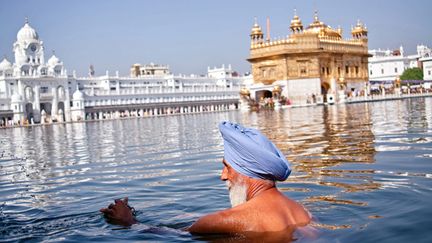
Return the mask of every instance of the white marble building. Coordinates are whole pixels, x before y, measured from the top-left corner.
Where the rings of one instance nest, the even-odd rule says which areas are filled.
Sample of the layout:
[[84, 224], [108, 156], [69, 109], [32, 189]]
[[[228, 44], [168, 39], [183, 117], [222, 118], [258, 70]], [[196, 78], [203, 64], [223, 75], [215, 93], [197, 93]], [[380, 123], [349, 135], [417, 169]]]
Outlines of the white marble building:
[[422, 63], [423, 67], [423, 70], [424, 80], [432, 81], [432, 57], [427, 57], [420, 59]]
[[431, 52], [431, 49], [424, 45], [417, 45], [417, 53], [413, 55], [405, 55], [404, 50], [402, 46], [397, 50], [369, 50], [369, 52], [372, 56], [368, 59], [369, 79], [376, 81], [383, 81], [387, 80], [392, 81], [396, 80], [407, 68], [421, 67], [420, 59], [426, 55]]
[[243, 77], [234, 77], [230, 66], [220, 68], [208, 69], [207, 75], [172, 75], [167, 66], [151, 64], [142, 66], [138, 64], [132, 66], [131, 75], [126, 77], [120, 77], [117, 71], [115, 75], [110, 75], [108, 71], [102, 76], [95, 76], [92, 69], [87, 77], [78, 77], [75, 73], [68, 75], [62, 61], [54, 54], [45, 63], [44, 52], [44, 43], [39, 37], [35, 29], [26, 20], [25, 24], [18, 32], [13, 48], [15, 59], [14, 63], [4, 58], [0, 63], [0, 125], [11, 124], [75, 121], [89, 119], [102, 119], [132, 116], [142, 116], [233, 109], [238, 108], [240, 87]]

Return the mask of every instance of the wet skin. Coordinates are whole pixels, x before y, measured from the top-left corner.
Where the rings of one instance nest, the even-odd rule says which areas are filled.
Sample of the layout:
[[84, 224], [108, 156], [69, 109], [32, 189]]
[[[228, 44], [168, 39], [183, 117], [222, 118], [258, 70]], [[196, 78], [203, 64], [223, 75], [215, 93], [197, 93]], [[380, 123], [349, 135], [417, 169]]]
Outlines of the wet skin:
[[[238, 183], [239, 179], [243, 181], [247, 187], [247, 193], [246, 202], [235, 207], [220, 211], [201, 217], [191, 226], [185, 230], [194, 233], [203, 234], [214, 233], [231, 233], [254, 232], [271, 232], [282, 231], [288, 228], [305, 226], [311, 222], [310, 214], [298, 203], [290, 199], [284, 195], [276, 188], [275, 183], [259, 179], [251, 178], [238, 173], [223, 159], [224, 166], [221, 176], [221, 180], [228, 181], [232, 184]], [[114, 223], [125, 226], [129, 226], [137, 222], [134, 217], [132, 212], [127, 203], [127, 197], [123, 200], [117, 200], [107, 208], [103, 208], [100, 210], [108, 220]]]

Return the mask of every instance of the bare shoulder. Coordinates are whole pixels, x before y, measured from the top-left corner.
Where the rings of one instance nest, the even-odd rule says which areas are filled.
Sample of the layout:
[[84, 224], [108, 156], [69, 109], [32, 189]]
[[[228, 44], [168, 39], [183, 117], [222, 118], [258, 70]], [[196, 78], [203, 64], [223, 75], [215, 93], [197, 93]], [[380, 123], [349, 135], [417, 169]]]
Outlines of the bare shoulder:
[[188, 230], [192, 233], [221, 233], [256, 232], [261, 232], [280, 231], [290, 227], [302, 226], [307, 225], [310, 221], [310, 215], [302, 205], [287, 197], [278, 191], [263, 194], [246, 202], [236, 207], [216, 212], [202, 217], [195, 222]]
[[[286, 227], [293, 226], [303, 226], [308, 224], [311, 220], [310, 213], [299, 203], [289, 198], [282, 193], [276, 190], [261, 195], [250, 202], [254, 204], [253, 207], [257, 209], [259, 213], [267, 216], [261, 221], [264, 221], [264, 225], [269, 226], [274, 229], [282, 229]], [[270, 222], [265, 222], [267, 220]]]
[[229, 233], [242, 232], [247, 230], [246, 220], [245, 213], [246, 211], [244, 205], [240, 205], [239, 207], [232, 208], [216, 212], [202, 217], [197, 220], [188, 230], [189, 232], [194, 233]]

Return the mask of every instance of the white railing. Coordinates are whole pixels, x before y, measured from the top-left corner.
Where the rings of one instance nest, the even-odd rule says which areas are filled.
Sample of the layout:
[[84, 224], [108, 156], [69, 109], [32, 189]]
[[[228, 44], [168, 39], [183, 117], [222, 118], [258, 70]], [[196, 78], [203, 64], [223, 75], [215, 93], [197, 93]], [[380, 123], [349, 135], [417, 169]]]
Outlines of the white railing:
[[172, 95], [189, 93], [192, 94], [198, 94], [202, 93], [207, 94], [215, 93], [215, 94], [228, 92], [232, 92], [239, 93], [240, 89], [239, 86], [227, 88], [228, 87], [220, 87], [214, 86], [216, 87], [197, 87], [175, 88], [152, 88], [148, 89], [146, 88], [124, 89], [119, 90], [121, 91], [115, 90], [100, 90], [94, 89], [96, 90], [87, 89], [83, 91], [89, 96], [109, 96], [130, 95], [150, 95], [148, 94], [155, 95]]
[[405, 94], [407, 93], [399, 94], [384, 94], [386, 95], [378, 94], [370, 95], [366, 96], [348, 97], [346, 99], [347, 102], [354, 102], [371, 101], [390, 100], [394, 99], [398, 99], [415, 97], [419, 97], [432, 96], [432, 92], [425, 92], [421, 93], [415, 93]]

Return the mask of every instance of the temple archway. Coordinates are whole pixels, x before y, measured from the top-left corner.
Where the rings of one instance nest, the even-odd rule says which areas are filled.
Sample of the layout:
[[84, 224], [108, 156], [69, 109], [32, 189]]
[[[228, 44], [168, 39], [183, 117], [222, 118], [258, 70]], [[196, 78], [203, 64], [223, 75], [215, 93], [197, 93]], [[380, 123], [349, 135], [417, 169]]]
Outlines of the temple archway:
[[34, 117], [33, 110], [33, 104], [31, 103], [27, 103], [25, 106], [25, 115], [28, 122], [31, 123], [32, 118]]
[[58, 86], [56, 92], [57, 92], [57, 96], [59, 100], [64, 100], [65, 98], [65, 90], [63, 86]]
[[24, 90], [24, 93], [25, 97], [24, 97], [26, 101], [31, 101], [29, 102], [33, 101], [34, 97], [34, 95], [32, 87], [28, 86], [26, 86]]
[[322, 82], [321, 85], [321, 94], [326, 95], [330, 88], [330, 84], [327, 82]]
[[[62, 116], [63, 116], [61, 120], [64, 121], [65, 121], [65, 107], [64, 102], [59, 102], [58, 105], [58, 111], [62, 110], [63, 111]], [[60, 114], [58, 113], [57, 115], [59, 116]]]
[[52, 104], [47, 102], [48, 103], [42, 103], [40, 104], [40, 108], [41, 112], [43, 110], [46, 112], [47, 116], [50, 116], [52, 108]]
[[263, 99], [268, 98], [272, 98], [273, 96], [271, 91], [269, 90], [259, 90], [261, 91], [256, 91], [255, 96], [257, 102], [258, 100], [258, 102]]

